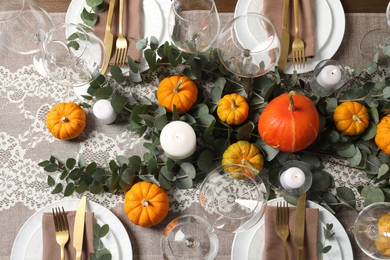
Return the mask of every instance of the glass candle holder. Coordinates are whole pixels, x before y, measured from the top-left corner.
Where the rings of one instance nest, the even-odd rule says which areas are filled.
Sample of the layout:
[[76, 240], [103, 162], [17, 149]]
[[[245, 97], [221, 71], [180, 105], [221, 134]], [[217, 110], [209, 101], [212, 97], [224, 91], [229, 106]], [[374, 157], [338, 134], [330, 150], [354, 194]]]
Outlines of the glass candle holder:
[[311, 187], [312, 181], [312, 174], [308, 166], [304, 162], [298, 161], [289, 161], [283, 166], [279, 172], [278, 176], [280, 185], [283, 190], [292, 195], [297, 196], [305, 192]]
[[314, 70], [313, 76], [309, 82], [309, 84], [314, 93], [322, 97], [328, 96], [332, 94], [339, 89], [346, 83], [347, 79], [346, 72], [344, 68], [338, 61], [330, 59], [321, 61], [317, 64]]

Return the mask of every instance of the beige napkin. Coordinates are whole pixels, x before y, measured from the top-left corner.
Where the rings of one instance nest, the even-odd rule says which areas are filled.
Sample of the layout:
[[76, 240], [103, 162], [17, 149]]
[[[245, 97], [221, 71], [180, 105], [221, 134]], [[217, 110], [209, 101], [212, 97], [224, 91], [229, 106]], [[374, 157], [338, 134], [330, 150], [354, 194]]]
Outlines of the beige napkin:
[[[276, 232], [276, 207], [272, 206], [267, 206], [265, 214], [265, 218], [264, 222], [265, 232], [264, 244], [263, 259], [284, 259], [284, 248], [282, 240], [278, 236]], [[318, 209], [311, 208], [307, 208], [306, 211], [305, 238], [305, 259], [316, 260], [317, 258], [317, 241], [318, 223], [319, 213]], [[290, 206], [289, 211], [289, 229], [290, 233], [288, 238], [289, 250], [289, 255], [290, 259], [297, 259], [297, 249], [294, 241], [295, 223], [295, 208]]]
[[[300, 35], [305, 44], [305, 53], [306, 57], [314, 57], [316, 53], [315, 46], [314, 14], [314, 10], [312, 0], [299, 0], [300, 4], [299, 27]], [[269, 0], [267, 1], [263, 1], [263, 15], [269, 18], [274, 26], [277, 33], [280, 38], [282, 28], [283, 10], [283, 6], [284, 0]], [[294, 39], [295, 35], [295, 28], [293, 6], [294, 8], [294, 1], [290, 0], [289, 10], [290, 12], [289, 29], [290, 27], [290, 38], [289, 59], [293, 58], [292, 57], [291, 50], [291, 45]]]
[[[123, 10], [123, 35], [127, 38], [128, 44], [128, 54], [134, 61], [139, 62], [141, 58], [141, 52], [136, 50], [136, 41], [137, 41], [143, 38], [142, 26], [143, 16], [143, 5], [142, 7], [143, 0], [125, 0]], [[112, 51], [110, 64], [114, 63], [113, 62], [113, 58], [115, 53], [115, 42], [118, 34], [119, 20], [119, 0], [116, 0], [111, 30], [114, 35], [114, 42]], [[105, 35], [106, 23], [108, 11], [99, 14], [99, 19], [97, 23], [94, 28], [95, 33], [103, 40]], [[105, 0], [108, 7], [109, 0]]]
[[[51, 212], [45, 212], [42, 218], [43, 252], [43, 256], [42, 260], [51, 260], [60, 258], [60, 247], [57, 243], [55, 237], [55, 229], [54, 225], [53, 216]], [[82, 259], [89, 259], [89, 253], [94, 252], [93, 241], [94, 212], [86, 212], [85, 219], [84, 237], [83, 244], [83, 250]], [[68, 211], [67, 215], [69, 226], [69, 239], [65, 247], [65, 259], [70, 260], [75, 259], [76, 252], [73, 246], [73, 234], [75, 215], [76, 211]]]

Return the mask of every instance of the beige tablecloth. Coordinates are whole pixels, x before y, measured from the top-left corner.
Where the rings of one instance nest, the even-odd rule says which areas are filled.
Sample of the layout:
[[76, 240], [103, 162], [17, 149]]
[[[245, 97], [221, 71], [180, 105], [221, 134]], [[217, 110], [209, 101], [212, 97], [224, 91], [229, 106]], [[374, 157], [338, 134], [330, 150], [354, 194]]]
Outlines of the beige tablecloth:
[[[141, 141], [134, 135], [126, 131], [122, 125], [104, 125], [96, 121], [89, 111], [88, 116], [88, 122], [86, 131], [81, 142], [63, 142], [55, 140], [45, 129], [44, 118], [47, 112], [52, 105], [61, 101], [77, 101], [72, 90], [57, 85], [38, 75], [31, 65], [31, 57], [24, 57], [7, 52], [4, 48], [0, 47], [0, 183], [0, 229], [2, 233], [0, 237], [0, 260], [9, 260], [13, 243], [18, 232], [27, 219], [38, 209], [63, 198], [61, 195], [51, 195], [45, 182], [46, 176], [36, 163], [47, 158], [51, 155], [63, 159], [81, 154], [103, 163], [118, 154], [135, 154], [143, 149]], [[134, 259], [162, 259], [161, 251], [159, 242], [161, 233], [165, 225], [176, 216], [187, 213], [196, 214], [199, 209], [196, 203], [196, 190], [182, 191], [175, 190], [169, 193], [172, 201], [169, 215], [161, 224], [152, 228], [143, 228], [132, 225], [124, 214], [122, 209], [123, 197], [104, 194], [97, 196], [88, 195], [89, 199], [110, 208], [118, 217], [127, 229], [132, 245]], [[359, 53], [359, 43], [365, 32], [374, 28], [386, 28], [385, 14], [347, 14], [345, 37], [339, 50], [334, 57], [345, 65], [352, 67], [356, 65], [362, 65], [364, 61]], [[231, 247], [234, 235], [218, 232], [220, 243], [219, 253], [217, 259], [230, 259]], [[151, 75], [146, 82], [133, 86], [131, 91], [139, 91], [148, 96], [153, 97], [154, 86], [158, 84], [158, 78]], [[358, 213], [352, 211], [348, 211], [337, 214], [339, 220], [348, 231]], [[336, 185], [346, 185], [355, 187], [359, 184], [348, 179], [348, 169], [334, 168], [338, 175], [343, 176], [336, 181]], [[356, 246], [351, 235], [355, 259], [368, 259]], [[64, 14], [51, 14], [57, 23], [64, 19]], [[233, 14], [221, 14], [222, 21], [226, 21], [231, 18]]]

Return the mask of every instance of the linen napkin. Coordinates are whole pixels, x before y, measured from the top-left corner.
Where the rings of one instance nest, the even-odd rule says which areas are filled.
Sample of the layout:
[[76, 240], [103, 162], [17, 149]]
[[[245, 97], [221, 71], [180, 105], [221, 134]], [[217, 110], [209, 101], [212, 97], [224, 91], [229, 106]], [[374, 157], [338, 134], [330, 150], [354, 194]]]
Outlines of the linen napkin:
[[[278, 236], [276, 232], [276, 207], [272, 206], [267, 206], [265, 213], [265, 218], [264, 223], [265, 231], [264, 244], [263, 259], [284, 259], [284, 248], [282, 240]], [[319, 213], [318, 209], [310, 208], [306, 208], [305, 237], [305, 259], [316, 260], [317, 258], [317, 241], [318, 223]], [[293, 207], [289, 207], [289, 229], [290, 233], [287, 241], [289, 246], [289, 255], [290, 259], [297, 259], [297, 248], [295, 244], [294, 238], [295, 226], [295, 213], [296, 209]]]
[[[143, 5], [142, 7], [143, 0], [131, 0], [123, 2], [123, 33], [128, 43], [128, 54], [135, 62], [140, 62], [141, 57], [142, 53], [136, 50], [136, 41], [137, 41], [143, 38], [142, 23], [143, 25]], [[115, 50], [115, 43], [117, 38], [119, 25], [119, 0], [116, 0], [115, 5], [113, 19], [111, 29], [114, 35], [114, 44], [113, 42], [110, 64], [113, 64], [114, 60]], [[99, 18], [97, 23], [94, 28], [96, 35], [103, 40], [104, 38], [108, 11], [99, 14]], [[106, 5], [108, 6], [109, 0], [105, 0]]]
[[[301, 38], [305, 44], [305, 56], [308, 58], [316, 56], [315, 44], [314, 15], [314, 10], [312, 0], [300, 0], [299, 11], [299, 30]], [[263, 15], [270, 19], [280, 39], [282, 28], [283, 10], [283, 6], [284, 0], [268, 0], [263, 2]], [[290, 29], [290, 41], [289, 54], [288, 59], [292, 59], [291, 45], [294, 39], [295, 35], [295, 28], [293, 7], [294, 7], [293, 1], [290, 1], [289, 9], [290, 13], [289, 16], [290, 20], [288, 25]]]
[[[43, 252], [43, 256], [42, 260], [51, 260], [60, 258], [60, 246], [57, 244], [55, 236], [55, 228], [54, 223], [53, 216], [51, 212], [45, 212], [42, 218]], [[94, 212], [86, 212], [85, 221], [83, 247], [82, 259], [89, 259], [89, 253], [94, 252], [93, 241]], [[76, 252], [73, 246], [73, 233], [75, 216], [76, 212], [74, 211], [67, 211], [67, 215], [69, 227], [69, 239], [65, 247], [65, 259], [70, 260], [75, 260]]]

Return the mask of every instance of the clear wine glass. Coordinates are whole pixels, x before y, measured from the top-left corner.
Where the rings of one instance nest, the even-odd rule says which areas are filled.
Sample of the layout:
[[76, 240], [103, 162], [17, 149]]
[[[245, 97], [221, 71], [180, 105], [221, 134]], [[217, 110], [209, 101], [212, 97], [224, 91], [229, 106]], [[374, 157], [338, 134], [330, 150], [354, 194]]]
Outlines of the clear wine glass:
[[20, 54], [35, 54], [40, 50], [42, 42], [47, 31], [48, 31], [54, 26], [51, 18], [47, 12], [38, 6], [33, 1], [27, 0], [0, 0], [0, 43], [10, 50]]
[[222, 63], [229, 71], [238, 76], [245, 77], [257, 77], [262, 75], [273, 69], [277, 63], [280, 55], [280, 42], [274, 27], [270, 20], [266, 17], [257, 13], [248, 13], [248, 14], [236, 17], [222, 28], [217, 41], [218, 54]]
[[220, 28], [220, 21], [217, 9], [213, 0], [173, 0], [168, 20], [168, 31], [171, 41], [182, 51], [188, 53], [196, 53], [205, 51], [213, 45], [217, 38]]
[[363, 37], [360, 43], [360, 51], [363, 57], [365, 62], [373, 61], [375, 55], [378, 55], [378, 63], [381, 65], [390, 66], [390, 59], [389, 55], [390, 51], [390, 31], [387, 29], [374, 29], [367, 32]]
[[64, 86], [73, 87], [85, 86], [99, 75], [105, 59], [105, 48], [103, 43], [99, 37], [89, 28], [81, 24], [61, 24], [52, 28], [45, 36], [39, 56], [47, 76], [59, 84]]
[[248, 166], [232, 164], [218, 167], [207, 175], [201, 185], [199, 193], [199, 203], [202, 209], [200, 216], [188, 215], [177, 218], [170, 222], [165, 229], [161, 240], [161, 244], [164, 255], [167, 259], [214, 259], [218, 251], [218, 239], [215, 232], [217, 229], [223, 231], [236, 233], [247, 230], [256, 224], [262, 217], [265, 210], [268, 197], [268, 193], [264, 183], [260, 177], [254, 174]]

